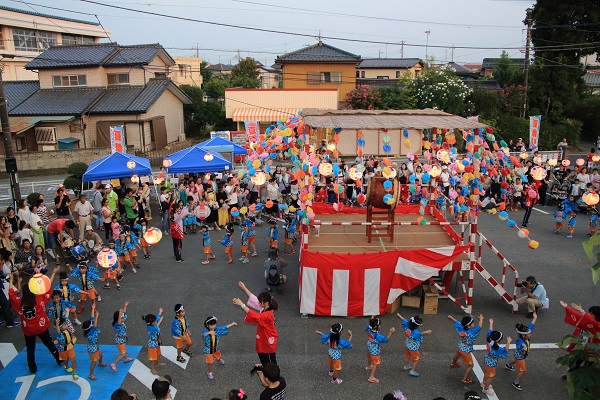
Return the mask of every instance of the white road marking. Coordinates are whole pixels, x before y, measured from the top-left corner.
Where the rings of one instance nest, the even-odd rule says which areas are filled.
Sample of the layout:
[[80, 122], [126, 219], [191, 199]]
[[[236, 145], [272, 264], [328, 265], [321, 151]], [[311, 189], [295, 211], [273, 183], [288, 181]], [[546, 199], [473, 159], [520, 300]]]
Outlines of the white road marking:
[[2, 364], [3, 368], [6, 368], [9, 363], [18, 355], [18, 353], [14, 345], [10, 343], [0, 343], [0, 363]]
[[550, 213], [537, 208], [533, 207], [533, 210], [540, 212], [544, 214], [550, 214]]
[[[151, 390], [152, 388], [152, 384], [157, 377], [157, 376], [152, 374], [151, 370], [138, 360], [136, 358], [130, 368], [129, 373], [142, 383], [146, 387]], [[177, 390], [172, 384], [171, 384], [171, 395], [174, 400]]]
[[[475, 374], [480, 383], [483, 383], [484, 373], [481, 367], [475, 357], [473, 357], [473, 363], [474, 363], [473, 367], [473, 371]], [[488, 395], [487, 394], [487, 398], [490, 400], [499, 400], [499, 399], [496, 394], [494, 389], [494, 396]]]
[[186, 369], [189, 362], [190, 357], [182, 352], [182, 356], [186, 359], [186, 363], [181, 363], [177, 361], [177, 350], [175, 347], [171, 346], [161, 346], [161, 355], [163, 356], [173, 363], [177, 365], [183, 369]]

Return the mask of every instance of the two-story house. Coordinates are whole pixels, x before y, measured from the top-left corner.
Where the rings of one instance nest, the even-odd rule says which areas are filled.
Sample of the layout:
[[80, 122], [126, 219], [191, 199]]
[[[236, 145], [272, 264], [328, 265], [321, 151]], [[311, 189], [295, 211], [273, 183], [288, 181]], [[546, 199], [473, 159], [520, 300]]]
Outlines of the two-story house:
[[26, 65], [26, 69], [38, 72], [39, 81], [27, 81], [5, 82], [9, 113], [12, 122], [19, 125], [20, 130], [15, 137], [15, 147], [17, 151], [53, 150], [71, 147], [89, 148], [98, 147], [110, 147], [110, 126], [123, 126], [127, 148], [132, 149], [148, 150], [164, 148], [168, 143], [184, 140], [183, 117], [183, 105], [192, 102], [167, 76], [175, 62], [160, 44], [126, 46], [110, 43], [51, 47]]
[[0, 5], [0, 51], [4, 65], [3, 74], [4, 80], [37, 80], [37, 74], [33, 71], [23, 68], [26, 64], [45, 50], [55, 45], [69, 45], [99, 43], [101, 39], [110, 39], [110, 30], [105, 30], [99, 23], [39, 13], [31, 10], [22, 10]]
[[424, 62], [418, 58], [377, 58], [375, 59], [363, 59], [356, 70], [357, 85], [371, 85], [380, 86], [397, 84], [400, 78], [407, 76], [411, 78], [415, 78], [421, 75], [424, 69]]
[[356, 67], [361, 61], [361, 57], [319, 41], [318, 43], [277, 57], [275, 64], [282, 68], [283, 89], [338, 89], [338, 101], [343, 101], [348, 93], [356, 88]]
[[176, 64], [171, 68], [171, 72], [168, 77], [177, 85], [185, 85], [202, 87], [203, 82], [203, 78], [200, 70], [202, 59], [198, 57], [174, 56], [172, 57]]

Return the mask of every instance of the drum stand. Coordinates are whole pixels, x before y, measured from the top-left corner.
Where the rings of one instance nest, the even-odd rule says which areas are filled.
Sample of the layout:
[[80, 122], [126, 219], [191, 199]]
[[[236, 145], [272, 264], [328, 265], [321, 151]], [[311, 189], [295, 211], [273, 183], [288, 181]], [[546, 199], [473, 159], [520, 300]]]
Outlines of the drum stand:
[[[375, 228], [370, 224], [366, 226], [366, 234], [368, 239], [368, 243], [371, 243], [373, 237], [389, 237], [390, 243], [394, 242], [395, 213], [394, 209], [390, 209], [386, 210], [382, 209], [376, 209], [371, 206], [367, 206], [366, 221], [368, 223], [384, 221], [390, 223], [386, 226], [376, 226]], [[379, 232], [386, 228], [385, 232]]]

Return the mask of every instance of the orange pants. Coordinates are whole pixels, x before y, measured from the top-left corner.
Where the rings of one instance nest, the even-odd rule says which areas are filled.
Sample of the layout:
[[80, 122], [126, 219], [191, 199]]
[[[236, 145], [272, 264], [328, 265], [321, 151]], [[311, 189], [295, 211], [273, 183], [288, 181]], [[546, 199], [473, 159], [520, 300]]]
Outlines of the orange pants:
[[191, 336], [188, 334], [185, 335], [179, 338], [174, 338], [177, 350], [182, 348], [186, 345], [188, 345], [188, 346], [192, 344]]
[[369, 361], [373, 364], [375, 365], [379, 365], [381, 361], [380, 360], [380, 356], [378, 355], [375, 356], [375, 355], [368, 354], [367, 356]]
[[556, 229], [556, 231], [560, 231], [564, 226], [564, 222], [557, 222], [555, 223]]
[[491, 378], [496, 376], [496, 367], [491, 367], [485, 366], [485, 376], [489, 377]]
[[462, 360], [465, 365], [469, 365], [469, 366], [474, 364], [473, 362], [473, 358], [471, 353], [467, 353], [457, 349], [455, 356], [456, 357], [461, 360]]
[[525, 360], [516, 360], [517, 369], [522, 372], [525, 372], [527, 370]]
[[123, 344], [116, 344], [118, 350], [120, 355], [126, 355], [126, 343], [121, 343]]
[[157, 361], [161, 355], [161, 351], [160, 346], [159, 347], [153, 348], [148, 348], [148, 360], [151, 361]]
[[102, 354], [99, 350], [93, 353], [88, 353], [89, 357], [92, 362], [101, 360], [102, 356]]
[[75, 357], [75, 352], [73, 347], [70, 348], [70, 349], [63, 351], [59, 351], [59, 359], [65, 361], [69, 359], [74, 359]]
[[226, 246], [225, 249], [225, 253], [228, 254], [232, 254], [233, 252], [233, 246]]
[[221, 359], [221, 354], [220, 350], [215, 352], [211, 354], [205, 354], [205, 359], [207, 364], [213, 364], [215, 359], [218, 361], [222, 360]]
[[329, 366], [330, 370], [334, 371], [338, 371], [342, 369], [341, 360], [342, 359], [334, 360], [329, 357], [328, 358], [327, 363]]
[[405, 357], [408, 358], [412, 359], [412, 361], [419, 361], [420, 357], [420, 355], [419, 351], [413, 351], [406, 349], [405, 350]]

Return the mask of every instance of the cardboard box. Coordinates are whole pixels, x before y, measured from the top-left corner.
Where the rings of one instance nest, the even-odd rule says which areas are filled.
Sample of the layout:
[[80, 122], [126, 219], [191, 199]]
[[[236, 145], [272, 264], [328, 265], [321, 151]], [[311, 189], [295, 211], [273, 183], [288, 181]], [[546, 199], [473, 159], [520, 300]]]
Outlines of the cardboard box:
[[422, 291], [420, 286], [410, 291], [405, 293], [401, 296], [402, 300], [401, 302], [403, 307], [419, 308], [421, 304]]
[[390, 314], [394, 314], [398, 309], [400, 306], [401, 300], [401, 296], [399, 296], [399, 297], [395, 299], [393, 303], [389, 307], [387, 312]]
[[434, 285], [423, 285], [423, 315], [432, 314], [437, 314], [438, 310], [438, 305], [439, 295], [437, 289]]

